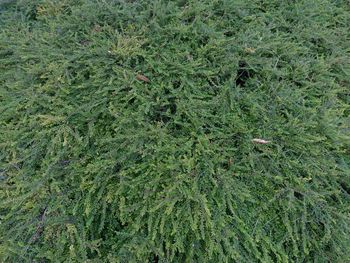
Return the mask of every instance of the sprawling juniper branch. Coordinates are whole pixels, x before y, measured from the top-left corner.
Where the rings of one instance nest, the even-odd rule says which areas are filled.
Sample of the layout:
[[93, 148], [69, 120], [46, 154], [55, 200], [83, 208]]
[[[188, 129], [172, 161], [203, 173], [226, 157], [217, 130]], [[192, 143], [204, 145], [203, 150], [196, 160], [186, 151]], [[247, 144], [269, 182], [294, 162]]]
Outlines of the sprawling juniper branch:
[[169, 1], [63, 0], [19, 0], [0, 4], [0, 262], [314, 262], [350, 262], [350, 249], [349, 89], [350, 78], [349, 55], [350, 10], [348, 1], [318, 0], [314, 1], [236, 0]]

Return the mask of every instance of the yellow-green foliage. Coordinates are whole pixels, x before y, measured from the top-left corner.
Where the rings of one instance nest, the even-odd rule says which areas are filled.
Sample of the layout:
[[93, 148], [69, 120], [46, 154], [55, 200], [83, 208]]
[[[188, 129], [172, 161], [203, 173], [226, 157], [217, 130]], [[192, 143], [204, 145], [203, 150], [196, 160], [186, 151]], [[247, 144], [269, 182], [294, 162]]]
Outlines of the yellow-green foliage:
[[[285, 1], [277, 0], [66, 0], [10, 0], [0, 2], [0, 262], [236, 262], [240, 263], [269, 262], [350, 262], [350, 136], [350, 66], [350, 5], [346, 0]], [[256, 137], [271, 142], [261, 145], [251, 141]]]

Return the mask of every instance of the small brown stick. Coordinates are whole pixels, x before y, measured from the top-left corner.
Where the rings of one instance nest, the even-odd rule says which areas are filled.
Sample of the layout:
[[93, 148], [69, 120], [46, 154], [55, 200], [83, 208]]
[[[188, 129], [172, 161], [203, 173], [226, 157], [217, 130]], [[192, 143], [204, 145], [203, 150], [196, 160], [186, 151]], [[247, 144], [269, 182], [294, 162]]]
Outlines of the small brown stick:
[[264, 140], [264, 139], [255, 138], [253, 139], [252, 140], [253, 143], [262, 144], [267, 144], [271, 142], [271, 141]]
[[150, 81], [147, 77], [141, 74], [137, 74], [136, 77], [136, 79], [144, 82], [149, 83]]

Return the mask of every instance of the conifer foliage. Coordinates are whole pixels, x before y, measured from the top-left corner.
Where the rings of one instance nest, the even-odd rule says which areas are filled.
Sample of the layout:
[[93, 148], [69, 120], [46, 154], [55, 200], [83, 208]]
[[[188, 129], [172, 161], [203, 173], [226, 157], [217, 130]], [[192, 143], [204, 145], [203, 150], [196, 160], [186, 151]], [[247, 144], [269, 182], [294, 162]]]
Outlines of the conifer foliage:
[[268, 0], [19, 0], [0, 2], [0, 262], [7, 262], [319, 262], [350, 262], [350, 65], [350, 1], [340, 0], [290, 1]]

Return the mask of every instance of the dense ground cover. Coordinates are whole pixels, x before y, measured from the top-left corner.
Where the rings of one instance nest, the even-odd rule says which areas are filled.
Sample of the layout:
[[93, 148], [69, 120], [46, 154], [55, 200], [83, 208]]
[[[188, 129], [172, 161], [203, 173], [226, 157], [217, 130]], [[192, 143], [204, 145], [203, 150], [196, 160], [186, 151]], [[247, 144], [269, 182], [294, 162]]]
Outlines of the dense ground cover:
[[[350, 104], [350, 5], [348, 1], [215, 0], [190, 1], [138, 0], [133, 1], [101, 0], [21, 0], [2, 2], [0, 8], [0, 262], [250, 262], [350, 262], [350, 124], [349, 120]], [[253, 137], [271, 140], [269, 144], [252, 143]]]

